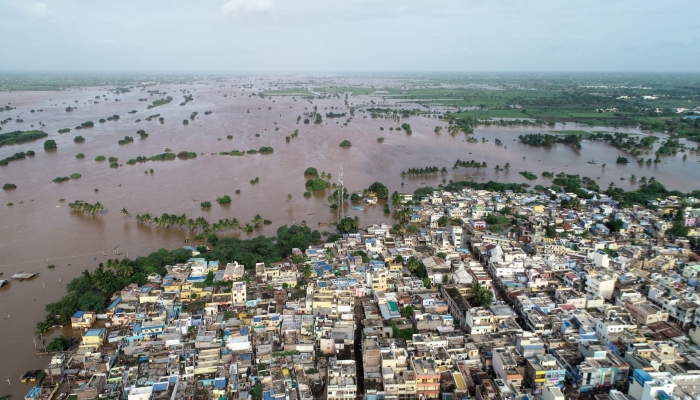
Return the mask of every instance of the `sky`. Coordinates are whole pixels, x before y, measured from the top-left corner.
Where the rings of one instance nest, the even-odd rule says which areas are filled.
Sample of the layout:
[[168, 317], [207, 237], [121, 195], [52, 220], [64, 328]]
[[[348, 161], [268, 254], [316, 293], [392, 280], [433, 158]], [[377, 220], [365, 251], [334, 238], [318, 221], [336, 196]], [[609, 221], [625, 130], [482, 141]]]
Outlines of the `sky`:
[[700, 28], [692, 1], [622, 0], [204, 0], [197, 1], [163, 0], [40, 0], [0, 0], [0, 71], [265, 72], [444, 72], [467, 71], [654, 72], [700, 72]]

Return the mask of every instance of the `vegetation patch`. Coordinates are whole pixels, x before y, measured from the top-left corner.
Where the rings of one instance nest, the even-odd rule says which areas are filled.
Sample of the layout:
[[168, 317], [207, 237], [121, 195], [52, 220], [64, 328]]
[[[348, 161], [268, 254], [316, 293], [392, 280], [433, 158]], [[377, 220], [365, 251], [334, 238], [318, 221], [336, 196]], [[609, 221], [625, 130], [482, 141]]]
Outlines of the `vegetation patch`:
[[[30, 154], [23, 152], [19, 152], [14, 154], [1, 160], [0, 161], [0, 166], [6, 166], [11, 161], [27, 158], [25, 157]], [[34, 154], [32, 151], [32, 155]]]
[[536, 180], [537, 178], [537, 176], [533, 173], [526, 171], [521, 171], [523, 172], [518, 172], [527, 179], [530, 180]]
[[46, 151], [53, 150], [57, 149], [57, 145], [55, 141], [53, 140], [46, 140], [44, 143], [44, 148]]
[[16, 131], [0, 134], [0, 146], [23, 143], [32, 141], [48, 136], [45, 132], [37, 130], [25, 131], [21, 131]]

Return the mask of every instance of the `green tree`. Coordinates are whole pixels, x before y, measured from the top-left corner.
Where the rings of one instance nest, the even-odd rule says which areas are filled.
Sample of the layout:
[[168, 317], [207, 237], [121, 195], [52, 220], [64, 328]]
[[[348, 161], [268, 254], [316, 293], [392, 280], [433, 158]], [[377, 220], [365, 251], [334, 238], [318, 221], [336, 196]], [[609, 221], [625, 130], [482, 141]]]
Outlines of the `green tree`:
[[690, 227], [685, 226], [684, 209], [688, 204], [681, 204], [681, 206], [677, 209], [673, 219], [672, 225], [668, 232], [673, 235], [679, 237], [687, 237], [690, 231]]
[[609, 229], [611, 233], [618, 232], [623, 228], [624, 224], [625, 223], [621, 220], [619, 219], [615, 219], [604, 223], [605, 226]]
[[207, 242], [211, 244], [214, 248], [219, 241], [218, 235], [217, 237], [216, 233], [210, 233], [207, 237]]
[[413, 272], [417, 270], [420, 265], [421, 265], [419, 261], [415, 256], [411, 256], [406, 262], [406, 266], [409, 270]]
[[304, 172], [304, 176], [316, 178], [320, 176], [319, 175], [317, 169], [313, 167], [308, 167]]
[[61, 335], [61, 336], [54, 338], [46, 347], [46, 351], [51, 352], [59, 352], [67, 350], [70, 348], [71, 342], [69, 339]]
[[472, 288], [472, 292], [475, 304], [480, 307], [487, 307], [491, 305], [493, 301], [493, 293], [490, 289], [484, 288], [478, 281], [473, 284]]
[[389, 191], [387, 187], [383, 184], [379, 182], [374, 182], [369, 186], [368, 191], [376, 193], [377, 198], [380, 199], [387, 199], [389, 195]]
[[49, 150], [53, 150], [57, 149], [57, 145], [55, 141], [56, 140], [46, 140], [44, 143], [44, 149], [48, 151]]
[[214, 272], [210, 270], [208, 272], [204, 281], [204, 285], [207, 286], [212, 286], [214, 282], [214, 276], [215, 278]]
[[403, 307], [401, 310], [401, 316], [405, 318], [409, 318], [412, 317], [414, 312], [416, 308], [412, 305], [410, 305]]

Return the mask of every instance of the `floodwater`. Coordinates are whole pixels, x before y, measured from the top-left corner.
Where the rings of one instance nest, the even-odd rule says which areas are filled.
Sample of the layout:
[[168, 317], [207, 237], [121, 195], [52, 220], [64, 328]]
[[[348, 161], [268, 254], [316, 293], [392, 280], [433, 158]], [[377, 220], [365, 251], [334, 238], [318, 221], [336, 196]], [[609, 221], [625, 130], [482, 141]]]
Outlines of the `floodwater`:
[[[697, 153], [664, 158], [660, 165], [639, 167], [636, 162], [616, 166], [615, 159], [624, 153], [604, 143], [583, 141], [581, 152], [564, 145], [538, 149], [516, 142], [518, 135], [547, 131], [542, 127], [478, 128], [474, 134], [479, 143], [467, 143], [465, 135], [434, 134], [435, 125], [446, 127], [446, 123], [435, 118], [411, 117], [405, 121], [412, 125], [413, 135], [388, 129], [404, 123], [373, 118], [359, 111], [346, 127], [342, 118], [324, 119], [323, 125], [296, 124], [297, 116], [312, 111], [314, 104], [323, 115], [336, 106], [347, 112], [343, 99], [304, 100], [287, 97], [259, 98], [256, 89], [232, 87], [235, 81], [220, 83], [152, 86], [175, 98], [169, 104], [146, 110], [146, 105], [156, 98], [138, 89], [116, 96], [102, 88], [76, 89], [60, 92], [22, 92], [0, 93], [0, 104], [16, 106], [16, 110], [0, 113], [0, 119], [19, 116], [25, 121], [2, 124], [2, 131], [42, 129], [59, 144], [56, 151], [44, 152], [43, 140], [0, 148], [0, 159], [20, 151], [35, 150], [37, 155], [0, 167], [0, 183], [15, 183], [18, 189], [0, 192], [0, 271], [5, 279], [19, 271], [41, 273], [31, 281], [13, 282], [0, 290], [0, 393], [22, 396], [30, 389], [17, 378], [28, 369], [44, 369], [49, 359], [34, 356], [33, 332], [35, 323], [45, 315], [44, 305], [63, 296], [66, 283], [85, 269], [91, 269], [118, 251], [134, 259], [163, 247], [174, 250], [194, 234], [182, 229], [160, 229], [135, 223], [135, 214], [184, 213], [193, 218], [204, 216], [210, 221], [235, 217], [245, 224], [257, 213], [274, 222], [251, 234], [239, 233], [241, 238], [273, 234], [280, 225], [305, 221], [312, 227], [335, 220], [323, 192], [304, 199], [304, 170], [309, 166], [331, 173], [336, 183], [342, 169], [345, 186], [351, 191], [365, 188], [375, 181], [383, 182], [392, 191], [412, 191], [423, 185], [437, 186], [443, 180], [527, 182], [518, 172], [527, 170], [539, 176], [544, 170], [598, 177], [601, 188], [612, 182], [628, 190], [632, 187], [620, 177], [654, 177], [668, 188], [689, 191], [700, 187]], [[198, 153], [197, 159], [126, 164], [127, 159], [163, 153], [167, 147], [176, 153], [185, 150]], [[379, 204], [354, 212], [347, 203], [345, 214], [359, 215], [363, 224], [390, 221]], [[104, 204], [105, 212], [91, 217], [70, 212], [66, 204], [79, 199]], [[401, 170], [431, 166], [448, 167], [449, 174], [401, 178]], [[262, 146], [273, 146], [274, 154], [236, 157], [213, 155], [221, 151], [257, 149]], [[489, 167], [478, 172], [451, 168], [456, 159], [487, 161]], [[95, 127], [59, 135], [56, 130], [90, 120], [95, 122]], [[113, 170], [107, 161], [94, 162], [96, 155], [117, 156], [122, 166]], [[83, 175], [80, 179], [54, 184], [52, 179], [76, 172]], [[190, 90], [195, 100], [181, 107], [182, 89]], [[229, 206], [219, 206], [214, 200], [227, 193], [233, 200]], [[368, 103], [371, 97], [359, 96], [348, 99], [353, 104]], [[200, 114], [187, 127], [182, 123], [194, 110]], [[494, 166], [511, 163], [510, 172], [495, 172]], [[145, 121], [145, 117], [159, 113], [166, 122]], [[118, 146], [117, 141], [127, 136], [134, 136], [135, 142]], [[208, 199], [212, 209], [203, 212], [199, 204]], [[97, 122], [114, 114], [122, 117], [117, 121]], [[549, 185], [549, 179], [539, 178], [529, 184]], [[141, 140], [135, 132], [143, 128], [150, 136]], [[570, 124], [553, 129], [589, 129]], [[353, 143], [348, 150], [337, 145], [346, 139]], [[85, 143], [73, 143], [76, 134], [86, 137]], [[119, 212], [126, 207], [132, 216], [125, 218]], [[284, 141], [297, 128], [299, 137]], [[79, 107], [73, 112], [64, 111], [68, 105]], [[96, 105], [90, 101], [107, 93]], [[85, 159], [75, 159], [76, 153], [85, 153]], [[503, 146], [494, 145], [495, 137], [503, 141]], [[47, 269], [47, 263], [56, 264], [56, 269]], [[384, 143], [376, 143], [379, 136], [385, 137]], [[249, 181], [259, 176], [259, 184]], [[38, 129], [39, 120], [47, 126]]]

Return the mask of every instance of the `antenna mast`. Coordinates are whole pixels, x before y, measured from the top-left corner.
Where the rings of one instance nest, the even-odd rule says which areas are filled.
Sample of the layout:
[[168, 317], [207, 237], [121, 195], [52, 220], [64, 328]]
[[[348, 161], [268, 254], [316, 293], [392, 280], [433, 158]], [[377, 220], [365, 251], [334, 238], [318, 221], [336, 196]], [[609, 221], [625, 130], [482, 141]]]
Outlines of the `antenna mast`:
[[343, 188], [343, 168], [341, 163], [339, 176], [338, 180], [340, 184], [339, 190], [338, 201], [338, 219], [339, 221], [342, 217], [343, 213], [343, 206], [344, 202], [343, 195], [344, 195]]

